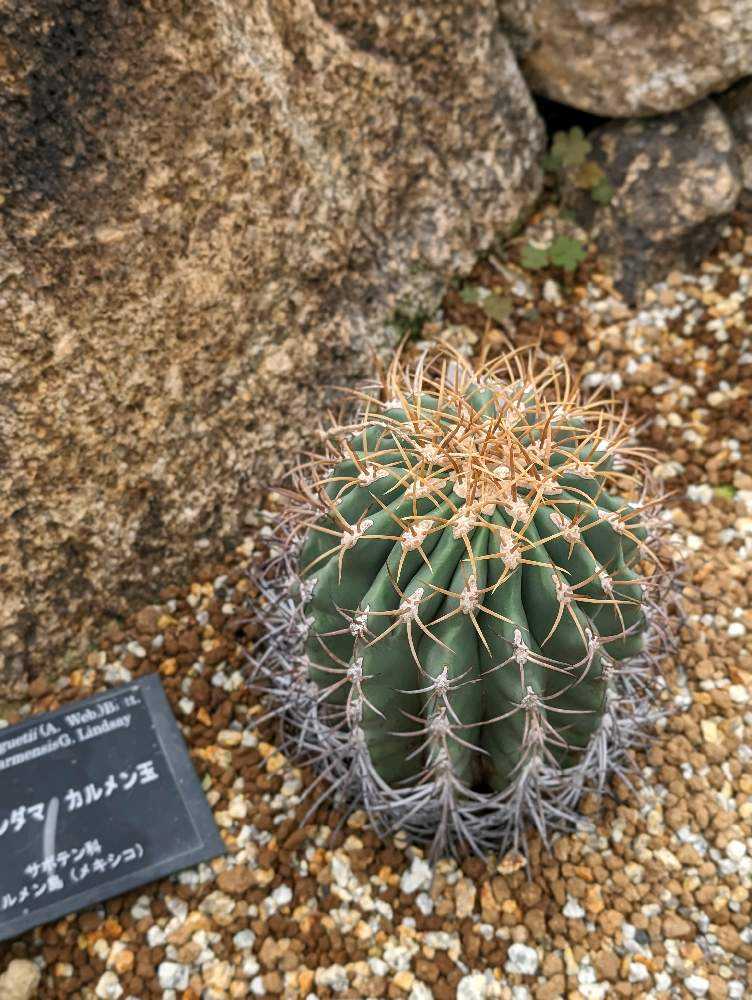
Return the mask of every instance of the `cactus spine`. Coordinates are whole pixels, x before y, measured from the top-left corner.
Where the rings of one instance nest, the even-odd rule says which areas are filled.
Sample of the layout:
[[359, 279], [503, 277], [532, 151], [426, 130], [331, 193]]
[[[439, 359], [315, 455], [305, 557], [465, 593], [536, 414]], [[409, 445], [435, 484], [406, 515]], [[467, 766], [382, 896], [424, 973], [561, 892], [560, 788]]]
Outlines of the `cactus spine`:
[[276, 570], [292, 571], [296, 583], [274, 607], [285, 621], [283, 649], [278, 642], [262, 664], [302, 750], [310, 751], [340, 796], [367, 809], [379, 829], [400, 827], [440, 851], [466, 844], [476, 850], [517, 844], [530, 821], [542, 832], [576, 816], [576, 805], [586, 787], [602, 788], [607, 770], [620, 771], [655, 710], [651, 679], [663, 616], [657, 598], [666, 577], [648, 531], [656, 521], [650, 501], [635, 502], [642, 488], [643, 452], [629, 445], [628, 427], [610, 404], [584, 400], [566, 368], [549, 364], [539, 370], [515, 353], [476, 368], [445, 352], [404, 368], [397, 358], [384, 379], [381, 401], [363, 395], [356, 422], [330, 432], [327, 455], [299, 476], [296, 507]]

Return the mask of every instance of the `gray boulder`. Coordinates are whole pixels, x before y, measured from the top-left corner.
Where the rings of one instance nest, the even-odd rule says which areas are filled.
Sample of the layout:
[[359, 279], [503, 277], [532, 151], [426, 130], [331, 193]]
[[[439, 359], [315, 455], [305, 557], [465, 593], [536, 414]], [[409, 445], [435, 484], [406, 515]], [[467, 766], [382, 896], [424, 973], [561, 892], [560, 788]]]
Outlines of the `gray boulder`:
[[688, 110], [651, 119], [615, 122], [591, 132], [588, 138], [593, 148], [588, 158], [598, 164], [614, 191], [610, 203], [599, 206], [587, 191], [570, 184], [563, 194], [565, 206], [572, 209], [579, 224], [588, 229], [611, 268], [616, 285], [629, 301], [637, 301], [645, 287], [664, 277], [672, 269], [692, 269], [712, 250], [738, 198], [742, 188], [739, 161], [729, 123], [713, 102], [707, 99]]
[[752, 73], [752, 0], [499, 0], [502, 22], [521, 56], [524, 73], [534, 91], [550, 98], [604, 117], [628, 117], [678, 111]]
[[752, 191], [752, 78], [742, 82], [717, 99], [728, 120], [735, 138], [737, 150], [741, 163], [743, 184], [746, 190]]
[[267, 482], [277, 479], [301, 447], [311, 446], [327, 386], [368, 374], [375, 352], [390, 344], [384, 325], [393, 312], [434, 306], [450, 273], [470, 268], [477, 254], [528, 210], [539, 192], [543, 129], [499, 23], [494, 1], [428, 0], [341, 5], [319, 0], [169, 0], [155, 4], [31, 0], [0, 13], [0, 123], [0, 448], [2, 452], [0, 675], [11, 681], [31, 667], [56, 670], [55, 651], [85, 648], [91, 623], [124, 612], [243, 540], [245, 517]]

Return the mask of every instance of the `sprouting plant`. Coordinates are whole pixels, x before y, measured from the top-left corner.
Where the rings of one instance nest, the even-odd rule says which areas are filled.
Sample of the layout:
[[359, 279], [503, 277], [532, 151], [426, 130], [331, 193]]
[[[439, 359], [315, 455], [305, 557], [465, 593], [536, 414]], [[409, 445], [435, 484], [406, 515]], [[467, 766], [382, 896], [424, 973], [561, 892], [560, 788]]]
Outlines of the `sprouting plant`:
[[738, 491], [734, 485], [729, 483], [723, 483], [725, 484], [720, 484], [714, 488], [714, 493], [718, 498], [725, 499], [734, 499]]
[[510, 297], [497, 294], [482, 286], [476, 285], [465, 285], [460, 292], [460, 298], [467, 304], [473, 304], [478, 306], [488, 318], [499, 323], [511, 315], [513, 305]]
[[646, 494], [647, 455], [631, 443], [629, 427], [614, 403], [584, 398], [567, 368], [515, 352], [477, 367], [446, 349], [408, 365], [396, 358], [380, 385], [380, 398], [361, 392], [353, 419], [330, 429], [324, 456], [301, 465], [279, 533], [279, 549], [261, 583], [257, 613], [269, 636], [255, 656], [256, 676], [264, 682], [295, 757], [313, 762], [330, 794], [346, 805], [364, 808], [382, 833], [402, 829], [417, 840], [431, 842], [433, 851], [520, 847], [530, 824], [546, 839], [552, 830], [577, 821], [577, 803], [586, 789], [602, 792], [608, 773], [626, 774], [632, 749], [644, 741], [646, 728], [656, 716], [656, 660], [667, 636], [663, 595], [668, 579], [656, 533], [658, 500]]
[[608, 204], [612, 199], [614, 191], [601, 166], [593, 160], [588, 158], [593, 146], [585, 136], [583, 131], [578, 125], [566, 132], [555, 132], [549, 152], [543, 162], [544, 168], [557, 176], [560, 181], [565, 178], [576, 187], [589, 191], [591, 198], [599, 204]]
[[561, 235], [555, 238], [548, 246], [539, 247], [529, 243], [524, 246], [520, 254], [520, 264], [528, 270], [537, 270], [552, 266], [559, 267], [572, 274], [587, 255], [587, 251], [580, 241], [574, 238]]
[[585, 137], [582, 128], [575, 126], [567, 132], [559, 131], [554, 134], [549, 152], [544, 159], [544, 168], [552, 171], [564, 168], [573, 168], [582, 166], [586, 162], [588, 154], [592, 151], [592, 145]]

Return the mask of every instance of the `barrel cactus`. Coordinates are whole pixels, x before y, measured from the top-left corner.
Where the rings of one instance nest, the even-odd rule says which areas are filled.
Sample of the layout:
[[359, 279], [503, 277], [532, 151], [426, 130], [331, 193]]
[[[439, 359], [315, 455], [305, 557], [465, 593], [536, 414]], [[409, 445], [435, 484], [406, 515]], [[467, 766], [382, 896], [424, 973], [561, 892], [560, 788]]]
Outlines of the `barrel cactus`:
[[588, 788], [602, 791], [608, 772], [622, 772], [656, 712], [656, 657], [666, 633], [662, 590], [667, 579], [655, 528], [661, 521], [645, 491], [646, 455], [632, 444], [624, 417], [609, 402], [586, 400], [565, 366], [511, 354], [477, 367], [445, 351], [406, 366], [397, 358], [377, 392], [363, 392], [352, 421], [329, 429], [326, 454], [301, 467], [275, 563], [263, 586], [265, 619], [276, 617], [264, 653], [256, 658], [258, 673], [266, 676], [289, 740], [318, 767], [325, 787], [347, 804], [364, 808], [380, 830], [400, 829], [436, 850], [519, 847], [530, 824], [542, 833], [577, 820], [577, 803]]

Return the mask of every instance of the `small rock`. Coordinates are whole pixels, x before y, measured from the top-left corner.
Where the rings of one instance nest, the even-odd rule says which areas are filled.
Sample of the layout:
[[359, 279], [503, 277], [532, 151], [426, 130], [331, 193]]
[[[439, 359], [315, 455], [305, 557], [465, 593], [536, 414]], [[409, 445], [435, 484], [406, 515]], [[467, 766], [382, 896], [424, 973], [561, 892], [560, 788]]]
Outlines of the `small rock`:
[[414, 857], [410, 868], [403, 873], [400, 883], [400, 890], [408, 895], [422, 889], [430, 889], [433, 877], [433, 871], [430, 865], [422, 858]]
[[569, 897], [562, 911], [564, 916], [571, 919], [581, 919], [585, 917], [585, 910], [577, 901], [571, 897]]
[[218, 734], [217, 741], [220, 746], [225, 747], [236, 747], [241, 743], [243, 735], [240, 730], [235, 730], [225, 729]]
[[188, 966], [169, 961], [163, 961], [158, 968], [158, 977], [160, 986], [166, 990], [186, 990], [189, 984], [190, 970]]
[[106, 971], [100, 978], [95, 989], [96, 997], [105, 1000], [118, 1000], [123, 995], [124, 991], [117, 975], [111, 971]]
[[456, 914], [459, 919], [463, 919], [470, 916], [473, 912], [477, 893], [476, 885], [469, 879], [463, 878], [457, 882], [455, 889]]
[[215, 961], [206, 964], [202, 969], [205, 986], [216, 991], [221, 994], [228, 990], [233, 978], [233, 967], [229, 962]]
[[392, 981], [395, 986], [404, 991], [407, 992], [412, 988], [415, 977], [413, 973], [409, 970], [401, 970], [395, 974]]
[[694, 974], [684, 978], [684, 984], [688, 991], [695, 997], [701, 998], [707, 994], [710, 984], [707, 978]]
[[293, 898], [293, 890], [287, 885], [284, 884], [277, 887], [272, 894], [272, 898], [277, 906], [281, 907], [285, 906], [291, 902]]
[[[204, 913], [214, 918], [214, 920], [224, 927], [229, 922], [235, 909], [235, 901], [223, 891], [214, 891], [207, 896], [200, 904], [199, 909]], [[218, 880], [224, 873], [220, 873]]]
[[732, 701], [736, 704], [746, 704], [750, 699], [750, 694], [745, 686], [736, 684], [729, 687], [729, 695]]
[[650, 979], [650, 972], [643, 962], [633, 961], [629, 964], [628, 977], [630, 983], [638, 983], [645, 982]]
[[159, 630], [159, 622], [161, 614], [160, 609], [155, 606], [148, 606], [139, 610], [134, 617], [136, 627], [138, 631], [150, 635], [156, 634]]
[[589, 231], [603, 257], [610, 263], [615, 285], [629, 302], [638, 302], [648, 287], [675, 269], [692, 270], [715, 246], [741, 191], [740, 168], [729, 123], [714, 103], [706, 99], [685, 110], [656, 118], [609, 123], [590, 133], [591, 159], [603, 172], [614, 193], [608, 204], [599, 205], [588, 191], [567, 183], [563, 198], [581, 226]]
[[696, 934], [695, 926], [676, 914], [669, 914], [663, 921], [663, 932], [666, 938], [670, 939], [687, 940], [692, 940]]
[[343, 966], [338, 964], [335, 964], [328, 967], [316, 969], [315, 978], [316, 985], [329, 988], [335, 992], [340, 992], [347, 989], [349, 984], [347, 972]]
[[231, 868], [226, 869], [220, 873], [217, 879], [218, 888], [223, 892], [236, 896], [242, 895], [248, 891], [254, 883], [254, 876], [252, 871], [248, 868], [240, 866], [236, 866]]
[[717, 724], [711, 720], [701, 720], [701, 729], [704, 741], [707, 743], [714, 744], [718, 742], [719, 736], [719, 732]]
[[505, 970], [509, 973], [517, 973], [525, 975], [535, 975], [537, 971], [539, 960], [538, 954], [536, 949], [525, 945], [521, 943], [514, 943], [509, 948], [507, 960], [505, 964]]
[[17, 959], [11, 961], [7, 968], [0, 978], [0, 1000], [32, 1000], [36, 995], [41, 976], [40, 971], [35, 964], [27, 960]]
[[726, 845], [726, 854], [729, 859], [735, 862], [740, 862], [745, 856], [747, 852], [746, 846], [741, 840], [733, 839]]
[[146, 943], [151, 948], [161, 947], [166, 941], [166, 936], [164, 930], [155, 924], [146, 931]]
[[456, 1000], [486, 1000], [489, 996], [489, 983], [485, 976], [478, 972], [463, 977], [457, 985]]

